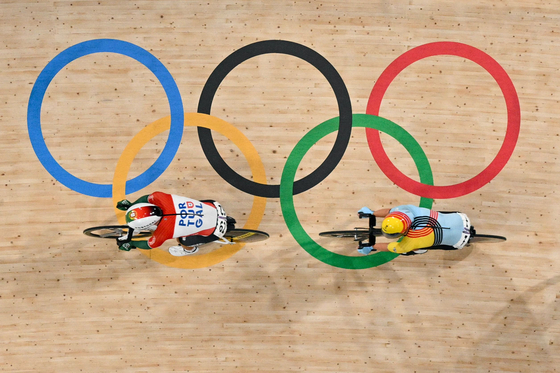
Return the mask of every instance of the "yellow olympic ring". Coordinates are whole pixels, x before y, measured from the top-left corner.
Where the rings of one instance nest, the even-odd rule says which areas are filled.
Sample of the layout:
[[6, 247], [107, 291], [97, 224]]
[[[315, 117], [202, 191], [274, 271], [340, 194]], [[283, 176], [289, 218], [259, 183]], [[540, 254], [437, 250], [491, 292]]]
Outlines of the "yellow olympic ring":
[[[266, 178], [264, 166], [256, 150], [250, 141], [236, 128], [231, 124], [219, 118], [204, 114], [196, 113], [185, 113], [185, 126], [191, 126], [202, 127], [217, 131], [233, 142], [242, 152], [247, 160], [255, 182], [266, 183]], [[129, 142], [118, 161], [113, 178], [112, 199], [114, 207], [118, 201], [126, 198], [125, 188], [129, 170], [133, 160], [141, 149], [155, 136], [170, 129], [171, 116], [167, 116], [152, 123], [143, 129]], [[153, 260], [170, 267], [191, 269], [208, 267], [223, 261], [227, 259], [239, 251], [246, 244], [236, 244], [232, 245], [225, 245], [207, 254], [182, 257], [176, 257], [163, 250], [138, 250], [143, 254]], [[244, 227], [246, 229], [257, 229], [263, 217], [267, 198], [255, 196], [253, 206]], [[115, 213], [120, 224], [126, 224], [125, 213], [115, 208]]]

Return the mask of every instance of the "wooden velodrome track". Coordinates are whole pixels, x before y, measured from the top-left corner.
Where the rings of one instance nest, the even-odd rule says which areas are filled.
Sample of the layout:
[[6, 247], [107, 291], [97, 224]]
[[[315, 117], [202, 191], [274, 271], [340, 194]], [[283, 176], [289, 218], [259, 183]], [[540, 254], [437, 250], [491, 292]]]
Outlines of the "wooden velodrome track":
[[[2, 49], [0, 78], [1, 210], [4, 238], [0, 246], [0, 371], [12, 372], [558, 372], [560, 364], [560, 256], [558, 248], [560, 106], [558, 5], [549, 1], [467, 2], [427, 1], [157, 1], [2, 1], [0, 7]], [[350, 114], [373, 114], [367, 105], [374, 85], [393, 61], [416, 47], [425, 48], [396, 76], [383, 96], [377, 92], [371, 100], [380, 103], [379, 115], [406, 129], [426, 153], [432, 172], [425, 165], [419, 170], [445, 188], [426, 188], [423, 193], [436, 193], [433, 209], [467, 212], [479, 232], [506, 235], [507, 243], [473, 245], [459, 252], [432, 252], [362, 269], [348, 269], [337, 255], [323, 263], [305, 250], [316, 250], [312, 241], [290, 231], [299, 224], [319, 247], [344, 256], [359, 257], [354, 246], [317, 237], [320, 231], [357, 227], [356, 211], [363, 206], [378, 208], [420, 202], [419, 196], [406, 190], [420, 180], [413, 158], [398, 141], [383, 133], [381, 140], [390, 161], [410, 180], [396, 184], [382, 172], [370, 152], [364, 128], [354, 128], [349, 141], [323, 131], [316, 145], [305, 154], [296, 152], [296, 180], [311, 174], [312, 183], [290, 203], [291, 196], [259, 198], [225, 181], [205, 157], [195, 126], [219, 124], [212, 134], [221, 158], [242, 177], [289, 189], [292, 184], [281, 177], [291, 151], [311, 129], [343, 113], [347, 137]], [[117, 224], [113, 200], [124, 194], [123, 181], [140, 176], [156, 179], [142, 183], [126, 197], [133, 198], [158, 190], [201, 199], [216, 198], [239, 223], [269, 232], [271, 239], [239, 248], [205, 247], [198, 256], [172, 259], [163, 250], [119, 252], [114, 242], [87, 238], [81, 231], [92, 225]], [[292, 42], [265, 44], [273, 49], [232, 67], [212, 99], [201, 99], [202, 89], [224, 59], [252, 43], [272, 40]], [[321, 55], [342, 78], [332, 85], [313, 64], [324, 64]], [[340, 162], [325, 161], [332, 148], [348, 145]], [[173, 134], [151, 130], [153, 123], [171, 123]], [[313, 172], [324, 162], [335, 169], [318, 177]], [[197, 114], [199, 103], [211, 107], [211, 117]], [[179, 147], [182, 112], [188, 113]], [[160, 157], [171, 164], [149, 168]], [[514, 120], [520, 112], [519, 138]]]

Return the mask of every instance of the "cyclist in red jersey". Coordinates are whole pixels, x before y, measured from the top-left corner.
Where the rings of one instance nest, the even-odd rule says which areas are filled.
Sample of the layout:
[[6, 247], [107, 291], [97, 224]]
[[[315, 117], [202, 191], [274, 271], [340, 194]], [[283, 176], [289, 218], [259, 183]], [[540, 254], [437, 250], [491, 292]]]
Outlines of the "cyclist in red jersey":
[[[235, 220], [227, 217], [221, 205], [213, 200], [206, 200], [200, 201], [181, 196], [159, 192], [155, 192], [149, 195], [142, 196], [133, 203], [125, 199], [117, 203], [117, 208], [126, 212], [126, 222], [130, 228], [128, 234], [117, 239], [117, 244], [120, 250], [129, 251], [135, 248], [148, 250], [159, 247], [169, 239], [176, 238], [179, 245], [170, 247], [169, 252], [175, 256], [191, 255], [198, 251], [198, 246], [202, 244], [220, 240], [228, 229], [232, 229]], [[132, 237], [135, 231], [148, 230], [153, 232], [151, 237], [147, 240], [132, 241]]]

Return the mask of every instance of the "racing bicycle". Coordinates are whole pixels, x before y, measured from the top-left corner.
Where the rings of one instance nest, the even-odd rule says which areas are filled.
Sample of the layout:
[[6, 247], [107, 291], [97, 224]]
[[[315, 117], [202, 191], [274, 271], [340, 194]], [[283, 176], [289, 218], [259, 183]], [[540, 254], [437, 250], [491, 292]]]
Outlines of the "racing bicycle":
[[[265, 232], [257, 230], [238, 228], [230, 228], [229, 225], [221, 240], [210, 242], [213, 243], [226, 244], [247, 243], [263, 241], [269, 238], [269, 234]], [[127, 235], [130, 228], [126, 225], [106, 225], [104, 226], [97, 226], [88, 228], [83, 231], [84, 234], [91, 237], [109, 239], [115, 239]], [[137, 239], [141, 238], [148, 239], [152, 234], [152, 232], [148, 230], [138, 230], [134, 232], [132, 239]], [[228, 217], [228, 220], [236, 221], [229, 217]]]
[[[355, 228], [352, 230], [345, 230], [327, 231], [319, 233], [319, 236], [324, 237], [329, 237], [351, 239], [355, 242], [358, 242], [358, 250], [366, 246], [371, 246], [369, 242], [375, 242], [375, 237], [383, 236], [380, 228], [376, 228], [376, 217], [373, 215], [359, 212], [357, 216], [361, 219], [368, 219], [368, 228]], [[475, 229], [471, 225], [471, 236], [467, 245], [475, 243], [493, 243], [506, 241], [506, 237], [497, 235], [481, 234], [477, 233]], [[443, 250], [455, 250], [455, 247], [442, 245], [425, 248], [429, 250], [434, 250], [438, 249]], [[444, 214], [449, 212], [440, 212]]]

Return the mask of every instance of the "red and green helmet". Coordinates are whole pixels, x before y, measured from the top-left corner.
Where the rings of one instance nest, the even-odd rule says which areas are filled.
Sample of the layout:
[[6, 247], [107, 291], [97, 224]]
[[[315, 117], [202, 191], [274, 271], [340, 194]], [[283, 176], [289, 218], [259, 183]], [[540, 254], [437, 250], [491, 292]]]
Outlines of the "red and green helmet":
[[139, 203], [132, 206], [127, 210], [126, 215], [126, 222], [128, 226], [136, 230], [154, 230], [161, 219], [163, 215], [162, 210], [157, 206], [153, 204], [147, 203]]

